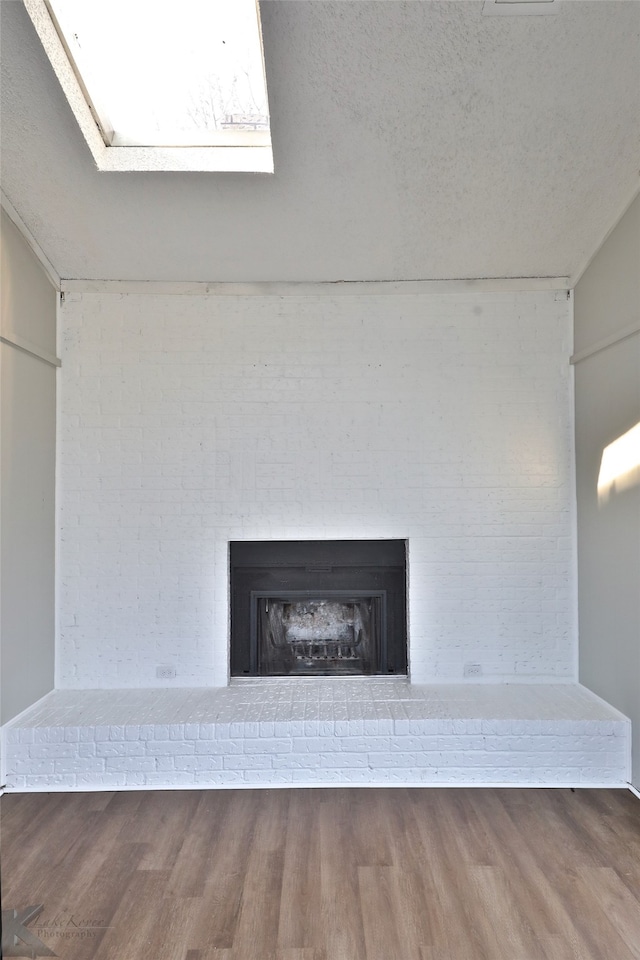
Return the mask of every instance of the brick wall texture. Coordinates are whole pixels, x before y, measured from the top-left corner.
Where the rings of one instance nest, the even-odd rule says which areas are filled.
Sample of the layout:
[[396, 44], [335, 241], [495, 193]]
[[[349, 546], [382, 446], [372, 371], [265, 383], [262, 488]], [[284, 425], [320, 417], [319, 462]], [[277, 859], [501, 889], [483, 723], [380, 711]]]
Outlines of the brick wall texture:
[[[409, 557], [409, 658], [413, 681], [462, 680], [466, 663], [480, 664], [483, 679], [575, 677], [574, 566], [572, 468], [571, 304], [555, 293], [470, 293], [466, 294], [254, 296], [68, 294], [61, 310], [63, 341], [59, 420], [59, 686], [64, 687], [205, 686], [226, 684], [228, 667], [228, 544], [230, 540], [407, 538]], [[157, 680], [157, 665], [175, 666], [175, 680]]]

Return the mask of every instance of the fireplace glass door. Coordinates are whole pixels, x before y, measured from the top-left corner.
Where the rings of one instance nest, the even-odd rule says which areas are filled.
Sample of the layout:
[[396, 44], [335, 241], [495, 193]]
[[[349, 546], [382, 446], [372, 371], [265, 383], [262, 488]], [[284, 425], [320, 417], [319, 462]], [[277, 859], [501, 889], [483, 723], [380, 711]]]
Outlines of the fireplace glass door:
[[301, 591], [278, 596], [265, 596], [252, 592], [257, 642], [256, 646], [257, 674], [263, 676], [343, 676], [373, 674], [380, 659], [380, 645], [385, 636], [386, 598], [384, 590], [373, 595], [350, 591], [327, 591], [317, 594]]

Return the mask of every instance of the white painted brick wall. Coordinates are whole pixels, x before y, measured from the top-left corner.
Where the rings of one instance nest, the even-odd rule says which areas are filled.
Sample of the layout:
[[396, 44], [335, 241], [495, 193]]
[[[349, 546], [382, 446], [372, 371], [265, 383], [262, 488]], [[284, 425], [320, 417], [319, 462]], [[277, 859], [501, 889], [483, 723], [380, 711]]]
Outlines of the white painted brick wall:
[[[469, 293], [464, 295], [231, 297], [69, 294], [62, 309], [63, 345], [60, 439], [60, 571], [59, 684], [64, 687], [204, 686], [226, 684], [228, 656], [228, 541], [241, 539], [408, 538], [410, 554], [410, 666], [414, 681], [461, 679], [466, 662], [481, 663], [486, 678], [574, 677], [575, 630], [570, 466], [572, 454], [569, 305], [549, 293]], [[175, 665], [176, 680], [158, 681], [154, 673], [158, 664]]]

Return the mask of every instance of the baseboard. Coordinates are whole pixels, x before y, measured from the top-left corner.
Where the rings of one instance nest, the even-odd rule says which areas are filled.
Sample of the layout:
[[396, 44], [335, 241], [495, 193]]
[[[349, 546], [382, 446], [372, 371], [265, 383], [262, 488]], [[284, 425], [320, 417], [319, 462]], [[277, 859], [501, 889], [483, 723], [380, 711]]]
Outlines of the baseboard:
[[630, 783], [627, 786], [630, 791], [633, 794], [639, 799], [640, 799], [640, 790], [639, 790]]
[[293, 783], [243, 783], [186, 785], [166, 784], [115, 786], [98, 785], [69, 786], [42, 786], [20, 789], [4, 788], [7, 795], [39, 793], [96, 793], [190, 791], [220, 790], [321, 789], [512, 789], [559, 789], [576, 791], [590, 789], [630, 789], [640, 798], [640, 793], [625, 782], [564, 783], [532, 782], [513, 783], [495, 782], [453, 782], [445, 783], [378, 781], [380, 782], [299, 782]]

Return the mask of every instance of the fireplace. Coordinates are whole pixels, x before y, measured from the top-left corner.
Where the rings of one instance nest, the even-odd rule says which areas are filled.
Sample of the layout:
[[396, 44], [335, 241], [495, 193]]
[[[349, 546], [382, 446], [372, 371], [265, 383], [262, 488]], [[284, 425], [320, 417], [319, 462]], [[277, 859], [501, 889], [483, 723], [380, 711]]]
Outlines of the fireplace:
[[294, 591], [279, 596], [257, 597], [256, 656], [259, 674], [269, 676], [298, 675], [313, 676], [330, 674], [347, 675], [371, 674], [376, 672], [377, 659], [376, 654], [384, 632], [384, 594], [370, 595], [361, 592], [337, 591], [323, 591], [317, 592]]
[[404, 540], [377, 540], [373, 541], [309, 541], [235, 542], [230, 544], [231, 608], [231, 675], [235, 677], [306, 676], [403, 675], [407, 670], [406, 591], [406, 548]]

